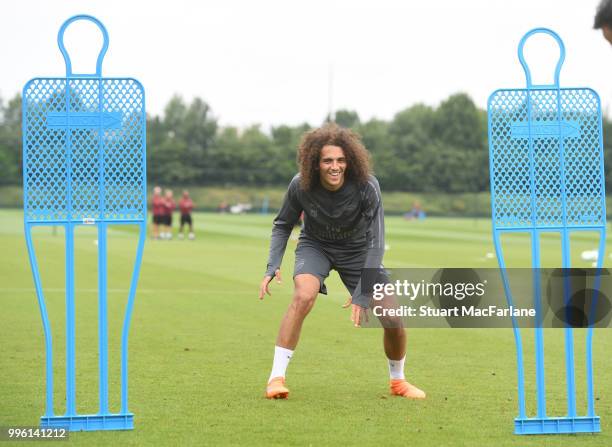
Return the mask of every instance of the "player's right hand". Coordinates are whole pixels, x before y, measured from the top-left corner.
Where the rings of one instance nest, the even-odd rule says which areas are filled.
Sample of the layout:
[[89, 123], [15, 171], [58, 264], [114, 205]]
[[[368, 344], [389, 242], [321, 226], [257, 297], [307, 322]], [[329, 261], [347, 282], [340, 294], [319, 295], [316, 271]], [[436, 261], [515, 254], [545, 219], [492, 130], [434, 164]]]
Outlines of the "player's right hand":
[[[271, 294], [269, 290], [269, 284], [272, 280], [273, 277], [269, 275], [265, 275], [260, 285], [259, 298], [261, 301], [264, 297], [266, 293], [267, 294], [271, 296]], [[276, 279], [277, 283], [281, 284], [281, 273], [279, 268], [275, 272], [274, 278]]]

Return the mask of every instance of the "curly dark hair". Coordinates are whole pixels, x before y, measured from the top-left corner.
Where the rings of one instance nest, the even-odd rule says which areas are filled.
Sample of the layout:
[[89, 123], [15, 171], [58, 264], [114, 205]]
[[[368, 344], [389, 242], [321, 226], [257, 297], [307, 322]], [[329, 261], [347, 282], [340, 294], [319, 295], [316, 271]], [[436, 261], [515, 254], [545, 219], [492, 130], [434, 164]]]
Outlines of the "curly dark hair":
[[608, 0], [602, 0], [598, 6], [596, 12], [594, 23], [594, 28], [599, 29], [604, 26], [608, 27], [612, 27], [612, 1]]
[[344, 128], [332, 123], [305, 133], [298, 148], [297, 158], [300, 174], [300, 184], [303, 189], [309, 191], [319, 182], [319, 168], [320, 154], [323, 147], [327, 145], [333, 145], [342, 148], [347, 164], [345, 175], [347, 179], [353, 179], [360, 183], [368, 182], [368, 177], [371, 173], [370, 154], [364, 146], [359, 135], [349, 129]]

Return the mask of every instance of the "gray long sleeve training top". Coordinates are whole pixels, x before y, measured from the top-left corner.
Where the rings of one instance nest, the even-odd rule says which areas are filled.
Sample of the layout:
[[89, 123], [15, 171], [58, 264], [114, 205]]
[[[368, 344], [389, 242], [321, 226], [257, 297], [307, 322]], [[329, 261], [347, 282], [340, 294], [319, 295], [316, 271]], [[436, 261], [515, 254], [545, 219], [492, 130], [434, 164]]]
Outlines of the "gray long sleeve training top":
[[[381, 268], [385, 248], [384, 235], [384, 213], [380, 189], [377, 179], [371, 175], [366, 183], [360, 184], [348, 178], [337, 191], [328, 191], [319, 182], [310, 192], [300, 188], [299, 174], [294, 177], [290, 183], [281, 208], [273, 222], [273, 226], [266, 275], [273, 276], [275, 271], [280, 268], [288, 239], [303, 210], [304, 222], [301, 235], [317, 240], [326, 247], [335, 250], [352, 249], [362, 246], [367, 252], [364, 268]], [[367, 299], [363, 297], [353, 297], [353, 302], [367, 308]]]

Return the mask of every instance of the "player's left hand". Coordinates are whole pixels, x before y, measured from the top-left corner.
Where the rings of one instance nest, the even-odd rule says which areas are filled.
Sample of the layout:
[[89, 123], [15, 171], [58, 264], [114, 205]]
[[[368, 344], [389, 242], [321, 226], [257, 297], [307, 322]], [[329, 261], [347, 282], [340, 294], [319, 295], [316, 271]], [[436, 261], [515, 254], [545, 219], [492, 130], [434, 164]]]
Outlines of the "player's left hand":
[[354, 324], [355, 327], [361, 327], [361, 322], [363, 321], [367, 323], [369, 320], [367, 310], [367, 308], [364, 308], [356, 304], [352, 304], [351, 315], [351, 320]]

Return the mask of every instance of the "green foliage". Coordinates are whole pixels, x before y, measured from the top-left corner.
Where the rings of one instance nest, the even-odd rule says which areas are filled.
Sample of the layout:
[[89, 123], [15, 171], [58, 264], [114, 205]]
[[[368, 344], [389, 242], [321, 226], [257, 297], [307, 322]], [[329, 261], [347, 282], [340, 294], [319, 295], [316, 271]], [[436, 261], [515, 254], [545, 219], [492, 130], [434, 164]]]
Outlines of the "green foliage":
[[17, 95], [5, 105], [0, 97], [0, 185], [15, 185], [21, 183], [22, 171], [22, 154], [21, 112], [21, 96]]
[[[383, 188], [394, 190], [425, 192], [447, 192], [452, 193], [484, 191], [488, 189], [488, 175], [486, 129], [486, 113], [478, 110], [470, 98], [464, 94], [457, 94], [450, 97], [436, 109], [420, 104], [415, 105], [396, 114], [389, 126], [386, 136], [379, 131], [376, 142], [382, 150], [372, 149], [373, 155]], [[366, 142], [370, 131], [369, 126], [363, 126], [360, 130]]]
[[191, 104], [187, 105], [180, 96], [174, 96], [166, 106], [163, 118], [157, 117], [148, 120], [147, 134], [148, 142], [148, 163], [149, 181], [153, 183], [192, 184], [203, 182], [204, 176], [205, 162], [211, 158], [211, 150], [216, 138], [217, 124], [208, 105], [199, 98], [194, 99]]
[[355, 128], [359, 125], [360, 121], [359, 117], [357, 112], [344, 109], [340, 109], [335, 114], [335, 120], [334, 118], [335, 123], [342, 127], [349, 128]]
[[[466, 93], [456, 93], [435, 108], [419, 103], [399, 112], [389, 121], [374, 119], [363, 122], [356, 111], [344, 109], [336, 111], [334, 120], [338, 125], [358, 131], [371, 154], [375, 173], [380, 181], [383, 191], [401, 191], [426, 194], [472, 194], [489, 191], [489, 178], [486, 112], [478, 108]], [[192, 186], [241, 186], [246, 188], [276, 186], [284, 188], [297, 171], [296, 150], [303, 133], [312, 128], [306, 123], [296, 126], [280, 125], [265, 132], [257, 125], [244, 128], [220, 127], [209, 105], [198, 97], [187, 103], [181, 96], [173, 96], [161, 116], [149, 116], [147, 122], [147, 144], [148, 180], [151, 185]], [[0, 185], [16, 185], [21, 183], [21, 97], [17, 95], [7, 103], [0, 101]], [[609, 174], [612, 164], [612, 122], [604, 120], [604, 135], [607, 187], [612, 187], [612, 178]]]

